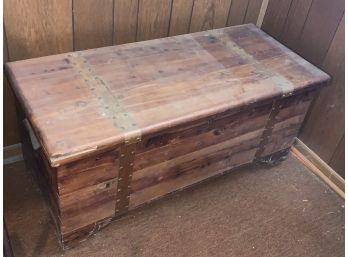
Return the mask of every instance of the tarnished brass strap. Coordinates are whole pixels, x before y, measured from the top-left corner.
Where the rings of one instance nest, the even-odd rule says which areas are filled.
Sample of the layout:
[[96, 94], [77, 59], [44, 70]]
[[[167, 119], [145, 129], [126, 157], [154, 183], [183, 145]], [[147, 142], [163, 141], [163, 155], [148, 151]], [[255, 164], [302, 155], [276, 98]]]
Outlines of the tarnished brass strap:
[[134, 137], [139, 137], [141, 134], [133, 117], [122, 106], [121, 99], [124, 96], [118, 95], [114, 95], [100, 75], [98, 75], [94, 69], [89, 64], [87, 60], [80, 52], [75, 52], [77, 53], [67, 54], [73, 67], [78, 73], [84, 81], [90, 91], [96, 98], [102, 108], [102, 114], [112, 119], [113, 121], [113, 125], [119, 130], [125, 133], [130, 133], [134, 135]]
[[255, 154], [254, 161], [259, 161], [262, 156], [263, 152], [264, 154], [265, 147], [269, 142], [274, 126], [276, 122], [276, 116], [279, 114], [281, 106], [281, 99], [277, 100], [273, 102], [271, 111], [267, 120], [265, 128], [261, 137], [261, 141], [260, 141], [258, 149]]
[[292, 95], [292, 94], [294, 90], [294, 86], [292, 82], [287, 79], [287, 78], [275, 71], [267, 67], [263, 62], [258, 60], [253, 56], [245, 51], [244, 49], [239, 46], [230, 38], [226, 38], [226, 36], [223, 32], [219, 32], [219, 40], [229, 49], [233, 52], [238, 54], [239, 57], [245, 60], [249, 63], [259, 72], [265, 75], [269, 78], [274, 81], [276, 85], [278, 85], [281, 90], [283, 98], [287, 96]]
[[102, 115], [108, 118], [112, 119], [113, 126], [123, 133], [124, 137], [124, 142], [119, 151], [119, 172], [117, 188], [115, 214], [120, 214], [126, 212], [128, 209], [131, 190], [131, 182], [133, 170], [134, 157], [136, 149], [137, 142], [141, 141], [141, 132], [132, 116], [123, 108], [121, 100], [122, 96], [114, 95], [109, 88], [104, 80], [97, 73], [88, 62], [88, 60], [79, 52], [71, 54], [67, 54], [71, 64], [84, 81], [90, 91], [96, 98], [102, 110]]

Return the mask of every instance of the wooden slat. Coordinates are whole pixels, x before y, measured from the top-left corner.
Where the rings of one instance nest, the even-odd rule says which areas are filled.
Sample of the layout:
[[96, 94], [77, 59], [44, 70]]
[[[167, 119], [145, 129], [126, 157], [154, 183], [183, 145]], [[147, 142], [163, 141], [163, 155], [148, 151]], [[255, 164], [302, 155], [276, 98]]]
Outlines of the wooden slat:
[[132, 190], [135, 191], [131, 194], [130, 207], [131, 208], [169, 193], [188, 186], [232, 168], [252, 161], [254, 157], [262, 130], [252, 132], [242, 136], [203, 149], [157, 165], [144, 169], [133, 174]]
[[113, 0], [74, 0], [73, 4], [74, 22], [74, 50], [81, 50], [94, 48], [112, 45], [113, 39]]
[[306, 157], [306, 159], [319, 169], [323, 175], [337, 186], [344, 192], [345, 190], [345, 182], [343, 178], [325, 162], [314, 152], [307, 145], [303, 143], [300, 139], [296, 138], [294, 145], [294, 147]]
[[324, 70], [328, 72], [333, 78], [331, 85], [321, 91], [319, 96], [316, 101], [307, 120], [300, 136], [300, 139], [322, 158], [324, 161], [329, 162], [331, 157], [344, 134], [344, 93], [345, 89], [344, 78], [344, 18], [342, 18], [338, 29], [322, 66]]
[[344, 0], [333, 0], [329, 1], [325, 0], [318, 0], [314, 1], [310, 10], [305, 24], [301, 36], [299, 45], [296, 49], [300, 54], [313, 63], [318, 66], [321, 65], [325, 57], [326, 53], [335, 34], [337, 28], [343, 15], [344, 11]]
[[283, 30], [281, 36], [281, 42], [292, 49], [296, 49], [297, 45], [300, 43], [299, 40], [307, 18], [309, 10], [313, 1], [314, 0], [293, 0], [291, 5], [287, 19]]
[[256, 25], [258, 17], [259, 17], [260, 12], [263, 0], [249, 0], [249, 2], [246, 14], [244, 19], [244, 23], [252, 23]]
[[137, 33], [137, 41], [147, 40], [152, 39], [164, 37], [168, 35], [169, 22], [171, 10], [172, 0], [139, 0], [138, 26]]
[[92, 186], [64, 195], [60, 197], [61, 221], [61, 230], [63, 234], [70, 232], [103, 219], [114, 216], [115, 212], [116, 195], [117, 185], [117, 180], [111, 180], [108, 186], [104, 188], [101, 188], [97, 185]]
[[9, 58], [11, 61], [54, 54], [71, 51], [73, 50], [72, 21], [72, 0], [49, 0], [51, 1], [39, 0], [24, 1], [18, 0], [4, 0], [4, 21], [7, 35], [9, 54]]
[[188, 33], [189, 31], [192, 12], [193, 4], [194, 4], [194, 0], [173, 0], [173, 3], [171, 15], [171, 20], [170, 24], [169, 35], [171, 36]]
[[262, 3], [260, 10], [259, 16], [258, 16], [256, 24], [259, 28], [262, 26], [263, 22], [266, 12], [268, 6], [269, 0], [263, 0]]
[[211, 120], [204, 119], [187, 124], [175, 127], [154, 135], [150, 135], [143, 138], [142, 142], [138, 145], [135, 160], [134, 169], [135, 171], [143, 169], [149, 166], [164, 162], [182, 155], [184, 155], [212, 145], [220, 143], [232, 138], [259, 129], [264, 129], [271, 107], [270, 103], [260, 107], [254, 112], [248, 110], [237, 113], [227, 114], [222, 117], [211, 118]]
[[300, 161], [311, 171], [319, 177], [333, 190], [341, 197], [344, 199], [345, 197], [345, 193], [332, 181], [315, 165], [304, 156], [297, 148], [293, 147], [291, 149], [291, 153]]
[[250, 1], [242, 0], [233, 0], [231, 4], [231, 5], [228, 18], [227, 25], [230, 26], [242, 24], [244, 23], [244, 19], [248, 8], [248, 2]]
[[219, 28], [224, 27], [228, 18], [228, 12], [231, 4], [231, 0], [195, 0], [193, 10], [190, 27], [190, 32], [194, 32], [207, 30], [215, 28]]
[[283, 30], [284, 26], [292, 0], [269, 0], [268, 6], [266, 12], [262, 25], [262, 29], [272, 36], [276, 38], [277, 39], [279, 39]]
[[335, 150], [335, 151], [329, 163], [330, 166], [339, 174], [344, 178], [345, 178], [345, 137], [343, 136]]
[[137, 26], [138, 12], [138, 4], [139, 0], [114, 0], [114, 44], [121, 44], [128, 43], [136, 41]]

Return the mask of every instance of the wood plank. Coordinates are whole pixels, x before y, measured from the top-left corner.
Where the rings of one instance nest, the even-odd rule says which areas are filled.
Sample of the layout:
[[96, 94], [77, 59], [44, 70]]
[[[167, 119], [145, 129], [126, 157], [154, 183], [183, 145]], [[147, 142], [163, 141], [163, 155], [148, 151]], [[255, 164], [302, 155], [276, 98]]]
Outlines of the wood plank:
[[171, 36], [188, 33], [189, 32], [192, 13], [193, 8], [194, 0], [173, 0], [173, 4], [172, 8], [170, 26], [169, 32], [169, 36]]
[[118, 176], [118, 162], [115, 162], [111, 164], [106, 163], [106, 164], [91, 168], [86, 170], [67, 177], [63, 177], [59, 178], [58, 182], [59, 188], [59, 194], [63, 195], [69, 193], [76, 191], [83, 188], [106, 182]]
[[121, 44], [128, 43], [136, 41], [137, 27], [138, 13], [138, 8], [139, 0], [114, 0], [114, 44]]
[[252, 0], [248, 1], [244, 0], [233, 0], [231, 4], [227, 24], [228, 26], [239, 25], [244, 23], [244, 19], [246, 15], [248, 7], [250, 1], [254, 1]]
[[223, 142], [226, 140], [239, 136], [257, 129], [263, 129], [269, 114], [272, 105], [267, 105], [258, 108], [256, 112], [249, 110], [222, 118], [217, 119], [213, 118], [209, 119], [205, 119], [204, 123], [197, 122], [189, 126], [181, 126], [164, 131], [155, 135], [150, 135], [144, 138], [141, 143], [137, 148], [134, 167], [135, 171], [146, 168], [146, 167], [170, 160], [179, 156], [187, 154], [209, 146]]
[[313, 0], [293, 0], [290, 8], [288, 16], [285, 23], [284, 28], [281, 35], [281, 42], [292, 49], [297, 49], [298, 45], [300, 42], [299, 40], [307, 18], [310, 8], [312, 4]]
[[63, 234], [76, 230], [85, 226], [115, 215], [115, 209], [117, 185], [117, 180], [111, 180], [107, 187], [101, 187], [97, 185], [92, 186], [64, 195], [60, 197], [60, 207], [61, 213], [60, 217], [61, 221], [61, 230]]
[[305, 144], [300, 140], [301, 139], [296, 138], [294, 146], [298, 151], [306, 157], [306, 159], [319, 169], [323, 175], [337, 186], [344, 192], [345, 190], [345, 182], [343, 178], [325, 162], [314, 152]]
[[330, 1], [324, 0], [314, 0], [308, 15], [308, 17], [304, 26], [303, 31], [299, 40], [299, 45], [296, 49], [300, 54], [313, 63], [320, 67], [330, 46], [331, 41], [335, 35], [336, 30], [342, 18], [344, 11], [344, 0], [334, 0]]
[[299, 150], [294, 147], [292, 147], [291, 150], [292, 154], [311, 171], [315, 174], [321, 179], [334, 191], [341, 197], [344, 199], [345, 199], [345, 193], [334, 183], [317, 167], [304, 156]]
[[273, 37], [279, 40], [283, 30], [292, 1], [293, 0], [269, 0], [268, 6], [265, 15], [262, 25], [262, 29]]
[[168, 34], [172, 0], [139, 0], [138, 26], [137, 35], [137, 41], [153, 39], [157, 38], [166, 37]]
[[258, 17], [259, 17], [260, 12], [263, 0], [249, 0], [249, 2], [245, 17], [243, 23], [252, 23], [256, 25]]
[[112, 45], [113, 41], [113, 0], [102, 0], [98, 1], [92, 0], [74, 0], [73, 4], [74, 22], [74, 50], [81, 50], [95, 48]]
[[54, 54], [71, 51], [73, 50], [72, 21], [72, 0], [53, 0], [49, 1], [41, 0], [24, 1], [18, 0], [4, 0], [4, 22], [7, 34], [9, 57], [11, 61]]
[[344, 94], [345, 90], [344, 75], [344, 22], [345, 18], [342, 18], [338, 29], [322, 66], [324, 70], [328, 72], [333, 78], [331, 85], [322, 89], [311, 110], [310, 114], [305, 123], [300, 138], [304, 143], [321, 157], [324, 161], [329, 162], [344, 133]]
[[345, 137], [343, 136], [335, 151], [329, 163], [330, 166], [339, 174], [344, 178], [345, 178]]
[[[149, 201], [198, 182], [214, 175], [218, 174], [235, 166], [250, 162], [253, 160], [259, 141], [261, 135], [263, 130], [258, 130], [222, 143], [205, 148], [200, 150], [154, 166], [139, 171], [133, 174], [132, 189], [134, 193], [131, 194], [130, 205], [131, 209], [141, 204]], [[155, 184], [147, 184], [153, 180]]]
[[231, 3], [231, 0], [195, 0], [194, 4], [191, 22], [190, 27], [190, 32], [194, 32], [207, 30], [216, 28], [220, 28], [225, 26], [228, 18], [228, 14]]
[[262, 3], [260, 10], [259, 16], [258, 16], [256, 24], [260, 29], [261, 27], [262, 26], [266, 11], [268, 6], [269, 0], [263, 0]]

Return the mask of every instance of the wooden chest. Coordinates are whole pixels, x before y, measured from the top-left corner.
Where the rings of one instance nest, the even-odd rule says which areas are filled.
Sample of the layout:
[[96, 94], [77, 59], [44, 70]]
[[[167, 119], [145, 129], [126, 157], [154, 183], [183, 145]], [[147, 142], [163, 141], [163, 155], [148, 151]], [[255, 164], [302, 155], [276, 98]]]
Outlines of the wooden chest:
[[23, 111], [22, 136], [24, 156], [40, 183], [49, 203], [51, 213], [64, 247], [83, 240], [121, 215], [148, 202], [211, 177], [241, 166], [257, 162], [274, 163], [285, 157], [297, 134], [316, 91], [329, 80], [329, 76], [280, 44], [253, 25], [244, 25], [166, 38], [7, 63], [7, 68], [13, 89]]

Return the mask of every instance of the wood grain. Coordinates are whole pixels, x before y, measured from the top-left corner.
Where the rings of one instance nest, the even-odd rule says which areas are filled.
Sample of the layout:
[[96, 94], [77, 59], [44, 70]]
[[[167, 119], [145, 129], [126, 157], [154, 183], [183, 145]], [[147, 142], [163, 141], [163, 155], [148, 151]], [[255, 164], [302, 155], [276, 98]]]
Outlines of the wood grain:
[[[244, 19], [246, 15], [249, 3], [249, 1], [243, 0], [233, 0], [231, 4], [227, 24], [228, 26], [239, 25], [244, 23]], [[253, 0], [249, 0], [251, 1]]]
[[312, 4], [313, 0], [293, 0], [285, 23], [284, 28], [281, 34], [281, 42], [282, 42], [289, 47], [294, 50], [298, 49], [298, 44], [300, 44], [300, 39], [310, 8]]
[[114, 0], [114, 44], [121, 44], [128, 43], [136, 41], [137, 27], [138, 13], [138, 4], [139, 0]]
[[311, 111], [311, 113], [306, 122], [300, 137], [305, 144], [320, 156], [324, 161], [329, 162], [344, 133], [344, 93], [345, 89], [344, 78], [344, 18], [342, 18], [338, 29], [327, 54], [322, 67], [334, 78], [330, 86], [322, 90]]
[[292, 1], [293, 0], [269, 0], [269, 2], [267, 8], [262, 25], [262, 29], [269, 34], [279, 40], [281, 36], [288, 14]]
[[6, 0], [4, 3], [4, 21], [6, 29], [9, 53], [9, 59], [12, 61], [48, 55], [71, 51], [73, 50], [72, 15], [72, 0], [54, 0], [50, 1], [40, 0], [27, 1], [13, 0]]
[[207, 30], [211, 29], [224, 27], [228, 18], [228, 12], [231, 4], [231, 0], [196, 0], [194, 3], [190, 27], [190, 32], [194, 32]]
[[330, 1], [322, 0], [316, 0], [318, 1], [313, 1], [313, 3], [310, 10], [299, 41], [300, 41], [298, 48], [296, 49], [300, 54], [313, 63], [318, 66], [321, 66], [323, 61], [330, 46], [330, 44], [334, 36], [344, 12], [344, 0], [334, 0]]
[[247, 9], [243, 23], [252, 23], [256, 25], [260, 12], [263, 0], [249, 0], [248, 8]]
[[[284, 76], [293, 86], [293, 90], [304, 90], [312, 85], [324, 83], [329, 77], [282, 46], [253, 25], [243, 25], [201, 33], [132, 44], [84, 51], [80, 55], [84, 58], [93, 77], [98, 76], [103, 82], [87, 82], [81, 77], [76, 77], [79, 71], [74, 65], [75, 59], [65, 54], [13, 63], [8, 66], [14, 82], [14, 87], [26, 106], [30, 106], [31, 113], [30, 120], [35, 130], [40, 131], [39, 137], [53, 165], [59, 165], [88, 155], [117, 147], [124, 139], [124, 133], [121, 127], [128, 119], [113, 119], [109, 106], [119, 102], [126, 117], [131, 117], [143, 136], [190, 120], [204, 117], [230, 109], [241, 108], [255, 102], [259, 99], [271, 99], [283, 93], [277, 76]], [[107, 90], [119, 100], [105, 98], [105, 94], [99, 98], [95, 94], [96, 90]], [[248, 54], [241, 54], [230, 48], [231, 40]], [[265, 69], [272, 73], [265, 73]], [[114, 112], [120, 115], [121, 111]], [[93, 83], [92, 89], [89, 83]], [[131, 127], [129, 132], [135, 129]]]
[[173, 4], [171, 14], [171, 18], [169, 32], [169, 36], [184, 34], [189, 32], [190, 25], [192, 12], [193, 8], [194, 0], [173, 0]]
[[102, 0], [98, 1], [90, 0], [74, 0], [73, 4], [74, 24], [74, 50], [81, 50], [94, 48], [112, 45], [113, 41], [113, 0]]
[[172, 0], [139, 0], [138, 26], [137, 35], [137, 41], [147, 40], [151, 39], [164, 37], [168, 35], [168, 31], [171, 11]]

